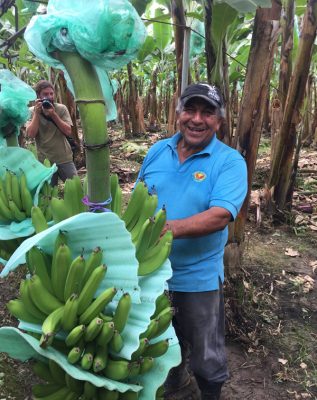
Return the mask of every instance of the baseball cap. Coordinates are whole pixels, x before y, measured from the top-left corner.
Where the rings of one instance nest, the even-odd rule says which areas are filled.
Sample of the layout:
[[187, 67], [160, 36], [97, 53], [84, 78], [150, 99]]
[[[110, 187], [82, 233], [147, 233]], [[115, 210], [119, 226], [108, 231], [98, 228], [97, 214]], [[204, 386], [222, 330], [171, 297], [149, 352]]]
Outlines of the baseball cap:
[[224, 102], [221, 94], [219, 89], [214, 85], [206, 83], [198, 83], [196, 84], [192, 84], [186, 87], [181, 95], [180, 100], [180, 105], [183, 106], [187, 103], [187, 101], [194, 97], [199, 97], [204, 99], [208, 102], [213, 106], [221, 110], [221, 115], [224, 116]]

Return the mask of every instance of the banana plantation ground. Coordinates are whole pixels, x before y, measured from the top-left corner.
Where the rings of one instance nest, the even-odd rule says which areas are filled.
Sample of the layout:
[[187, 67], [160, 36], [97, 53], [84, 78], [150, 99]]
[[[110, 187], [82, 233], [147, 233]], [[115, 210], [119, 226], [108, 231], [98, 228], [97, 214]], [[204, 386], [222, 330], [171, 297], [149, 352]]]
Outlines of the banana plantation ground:
[[[234, 270], [227, 271], [231, 278], [226, 284], [227, 346], [231, 377], [223, 389], [222, 400], [248, 400], [317, 399], [317, 355], [316, 351], [317, 329], [317, 287], [316, 283], [317, 263], [317, 150], [310, 148], [304, 149], [301, 155], [293, 210], [282, 223], [272, 222], [270, 216], [264, 213], [268, 200], [266, 191], [262, 189], [269, 171], [269, 139], [264, 139], [261, 143], [245, 241], [242, 265]], [[113, 139], [112, 150], [112, 171], [119, 174], [121, 183], [127, 196], [131, 189], [144, 154], [149, 145], [165, 135], [158, 133], [130, 142], [120, 136], [114, 126], [111, 133]], [[24, 400], [31, 399], [31, 386], [36, 381], [31, 368], [32, 362], [22, 363], [13, 360], [0, 353], [0, 400], [11, 399]], [[25, 275], [25, 269], [21, 268], [18, 272], [11, 274], [8, 278], [0, 280], [0, 326], [17, 324], [8, 314], [5, 304], [11, 299], [16, 297], [20, 280]], [[76, 159], [80, 174], [84, 175], [85, 168], [79, 155]]]

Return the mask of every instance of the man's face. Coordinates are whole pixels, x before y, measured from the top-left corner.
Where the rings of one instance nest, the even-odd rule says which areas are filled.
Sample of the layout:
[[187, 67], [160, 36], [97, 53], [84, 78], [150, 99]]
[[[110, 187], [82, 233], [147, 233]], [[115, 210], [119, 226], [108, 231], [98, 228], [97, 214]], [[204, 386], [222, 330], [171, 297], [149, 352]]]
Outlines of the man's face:
[[54, 91], [51, 87], [47, 87], [47, 88], [41, 90], [41, 92], [39, 94], [39, 98], [42, 99], [46, 98], [47, 99], [53, 103], [54, 101]]
[[216, 113], [216, 109], [202, 98], [196, 97], [189, 100], [184, 107], [183, 111], [179, 114], [178, 119], [179, 126], [185, 145], [195, 148], [199, 151], [208, 145], [214, 134], [219, 128], [221, 124], [221, 118]]

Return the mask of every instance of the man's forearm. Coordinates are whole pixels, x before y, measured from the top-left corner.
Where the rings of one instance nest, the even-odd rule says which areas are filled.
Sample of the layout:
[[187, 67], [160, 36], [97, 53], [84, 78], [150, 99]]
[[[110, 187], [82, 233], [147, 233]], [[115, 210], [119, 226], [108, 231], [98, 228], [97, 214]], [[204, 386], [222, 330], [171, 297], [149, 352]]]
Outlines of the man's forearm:
[[164, 228], [163, 233], [167, 230], [172, 230], [175, 239], [180, 238], [193, 237], [197, 237], [202, 236], [218, 231], [223, 230], [227, 226], [231, 219], [231, 213], [225, 209], [220, 207], [212, 207], [210, 209], [200, 213], [187, 218], [174, 220], [168, 220]]
[[31, 138], [35, 138], [37, 136], [39, 129], [39, 116], [36, 114], [34, 114], [31, 120], [27, 126], [26, 127], [26, 132], [27, 136]]

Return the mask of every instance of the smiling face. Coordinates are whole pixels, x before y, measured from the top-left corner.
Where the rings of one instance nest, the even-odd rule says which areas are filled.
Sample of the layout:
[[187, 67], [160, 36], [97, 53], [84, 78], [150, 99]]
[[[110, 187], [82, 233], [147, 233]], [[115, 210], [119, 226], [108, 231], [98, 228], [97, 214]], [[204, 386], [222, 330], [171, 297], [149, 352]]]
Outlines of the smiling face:
[[222, 120], [217, 109], [205, 100], [199, 97], [195, 97], [187, 101], [183, 109], [178, 116], [178, 120], [180, 131], [182, 135], [182, 146], [194, 153], [200, 151], [208, 145], [215, 133], [220, 127]]

